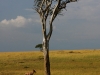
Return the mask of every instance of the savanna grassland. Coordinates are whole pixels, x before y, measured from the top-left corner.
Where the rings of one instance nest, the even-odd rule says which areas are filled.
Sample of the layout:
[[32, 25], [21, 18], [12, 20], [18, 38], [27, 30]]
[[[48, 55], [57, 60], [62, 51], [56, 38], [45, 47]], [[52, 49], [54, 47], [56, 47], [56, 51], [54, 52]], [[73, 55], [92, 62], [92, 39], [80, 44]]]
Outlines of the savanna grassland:
[[[51, 75], [100, 75], [100, 50], [58, 50], [56, 51], [50, 51], [50, 55], [51, 71]], [[0, 75], [24, 75], [26, 72], [31, 71], [33, 70], [31, 69], [35, 69], [37, 73], [34, 75], [44, 75], [44, 70], [43, 57], [43, 53], [38, 51], [32, 51], [28, 52], [0, 52]]]

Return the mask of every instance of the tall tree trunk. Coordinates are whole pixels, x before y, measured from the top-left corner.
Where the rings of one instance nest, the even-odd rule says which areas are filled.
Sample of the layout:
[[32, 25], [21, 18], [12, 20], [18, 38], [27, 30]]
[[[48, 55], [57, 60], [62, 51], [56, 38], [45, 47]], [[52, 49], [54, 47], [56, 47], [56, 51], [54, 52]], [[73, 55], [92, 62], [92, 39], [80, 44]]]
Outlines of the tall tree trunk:
[[42, 28], [43, 40], [43, 47], [44, 59], [44, 63], [45, 75], [50, 75], [50, 66], [49, 53], [49, 40], [46, 38], [48, 37], [46, 33], [46, 19], [43, 18], [45, 17], [41, 17]]
[[46, 40], [44, 44], [45, 48], [43, 49], [44, 53], [44, 65], [45, 71], [45, 75], [50, 75], [50, 66], [49, 53], [49, 42], [47, 41]]

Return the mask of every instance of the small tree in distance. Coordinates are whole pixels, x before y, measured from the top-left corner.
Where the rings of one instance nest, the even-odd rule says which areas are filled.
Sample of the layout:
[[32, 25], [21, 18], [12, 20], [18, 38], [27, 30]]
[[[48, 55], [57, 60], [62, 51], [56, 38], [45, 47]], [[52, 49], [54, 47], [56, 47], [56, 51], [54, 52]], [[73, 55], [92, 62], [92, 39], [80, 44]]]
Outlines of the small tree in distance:
[[[53, 25], [52, 24], [55, 19], [59, 13], [61, 13], [63, 9], [65, 9], [67, 4], [71, 2], [75, 2], [78, 0], [34, 0], [34, 9], [36, 10], [40, 17], [42, 28], [43, 40], [42, 45], [44, 57], [44, 61], [45, 75], [50, 75], [50, 67], [49, 52], [49, 43], [52, 33], [53, 29]], [[49, 26], [49, 30], [48, 31], [50, 32], [47, 32], [46, 25], [47, 27], [47, 22], [48, 24]], [[48, 23], [47, 20], [48, 21], [50, 22]]]

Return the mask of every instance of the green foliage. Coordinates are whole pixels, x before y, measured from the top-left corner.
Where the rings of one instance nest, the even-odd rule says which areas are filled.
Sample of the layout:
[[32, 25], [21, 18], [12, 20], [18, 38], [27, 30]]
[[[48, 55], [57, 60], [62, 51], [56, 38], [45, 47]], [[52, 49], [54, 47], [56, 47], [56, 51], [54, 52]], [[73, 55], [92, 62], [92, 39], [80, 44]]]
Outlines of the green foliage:
[[42, 44], [38, 44], [34, 47], [37, 48], [42, 48]]
[[38, 44], [34, 47], [37, 48], [39, 48], [41, 52], [42, 50], [43, 52], [43, 48], [42, 44]]

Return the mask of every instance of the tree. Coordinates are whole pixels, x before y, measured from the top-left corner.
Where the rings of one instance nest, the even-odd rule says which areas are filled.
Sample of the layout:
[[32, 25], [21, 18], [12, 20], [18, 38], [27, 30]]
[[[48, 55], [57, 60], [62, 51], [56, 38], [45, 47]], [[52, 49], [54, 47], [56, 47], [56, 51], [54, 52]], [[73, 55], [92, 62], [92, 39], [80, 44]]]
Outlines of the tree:
[[[43, 40], [42, 44], [44, 57], [44, 61], [45, 75], [50, 75], [50, 67], [49, 52], [49, 43], [52, 33], [53, 29], [53, 25], [52, 24], [55, 19], [59, 13], [61, 13], [63, 9], [65, 9], [67, 4], [71, 2], [75, 2], [78, 0], [34, 0], [34, 9], [36, 10], [40, 17], [42, 28]], [[48, 33], [46, 27], [48, 22], [47, 22], [49, 19], [49, 29]]]
[[34, 47], [36, 48], [40, 48], [40, 51], [43, 51], [42, 44], [38, 44]]

